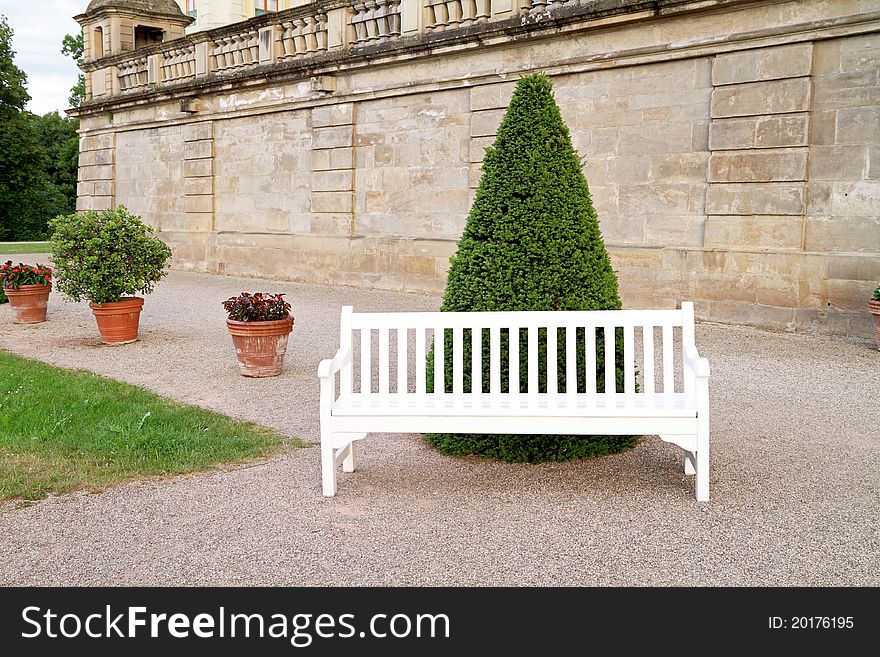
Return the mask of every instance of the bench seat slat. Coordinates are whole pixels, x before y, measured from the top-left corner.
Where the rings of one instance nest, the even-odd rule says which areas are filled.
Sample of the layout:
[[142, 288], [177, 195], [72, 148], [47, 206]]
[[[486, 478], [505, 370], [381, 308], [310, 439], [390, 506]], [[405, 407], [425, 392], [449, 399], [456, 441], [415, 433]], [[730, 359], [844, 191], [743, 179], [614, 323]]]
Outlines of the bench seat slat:
[[637, 417], [642, 416], [696, 418], [696, 409], [693, 399], [683, 394], [591, 395], [580, 393], [573, 395], [548, 395], [542, 392], [531, 399], [516, 395], [451, 395], [417, 394], [397, 395], [355, 394], [342, 396], [334, 403], [331, 413], [334, 417], [363, 415], [388, 416], [430, 414], [434, 412], [454, 410], [455, 415], [470, 415], [507, 416], [515, 415], [536, 416], [570, 415], [588, 417], [618, 416]]

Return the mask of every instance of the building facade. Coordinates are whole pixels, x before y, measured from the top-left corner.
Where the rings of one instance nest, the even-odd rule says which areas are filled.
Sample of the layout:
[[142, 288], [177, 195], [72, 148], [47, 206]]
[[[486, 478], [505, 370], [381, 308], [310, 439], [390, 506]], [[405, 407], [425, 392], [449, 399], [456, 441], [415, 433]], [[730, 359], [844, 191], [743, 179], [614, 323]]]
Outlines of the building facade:
[[220, 27], [233, 23], [244, 21], [263, 14], [281, 11], [308, 4], [308, 0], [175, 0], [181, 11], [195, 20], [187, 30], [188, 34], [198, 31]]
[[[125, 205], [159, 228], [173, 248], [175, 266], [203, 271], [251, 274], [370, 287], [438, 292], [480, 178], [480, 167], [519, 75], [541, 70], [552, 78], [556, 97], [579, 151], [626, 307], [667, 307], [691, 298], [701, 319], [794, 331], [814, 331], [866, 337], [873, 335], [866, 302], [880, 277], [880, 0], [684, 0], [557, 2], [542, 0], [325, 0], [138, 48], [85, 52], [90, 99], [73, 113], [81, 119], [79, 209]], [[87, 33], [103, 18], [91, 7], [79, 20]], [[173, 28], [189, 19], [174, 6], [166, 12]]]

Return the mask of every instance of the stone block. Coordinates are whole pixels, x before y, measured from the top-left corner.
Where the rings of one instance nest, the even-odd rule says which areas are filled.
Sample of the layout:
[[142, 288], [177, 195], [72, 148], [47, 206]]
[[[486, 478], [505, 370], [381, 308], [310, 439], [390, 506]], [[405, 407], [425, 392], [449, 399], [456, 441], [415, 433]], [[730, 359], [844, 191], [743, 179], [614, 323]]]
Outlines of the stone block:
[[880, 221], [880, 181], [871, 180], [854, 182], [844, 182], [834, 183], [831, 196], [832, 215], [842, 216], [875, 217]]
[[877, 143], [880, 139], [880, 106], [872, 107], [843, 108], [836, 111], [836, 144], [854, 144]]
[[713, 121], [709, 127], [709, 148], [714, 151], [721, 150], [753, 148], [756, 140], [755, 133], [758, 119], [746, 118], [744, 119], [721, 119]]
[[476, 86], [470, 89], [470, 110], [475, 111], [506, 108], [509, 103], [513, 90], [515, 87], [515, 83], [499, 83]]
[[643, 161], [647, 159], [650, 165], [649, 179], [654, 183], [702, 183], [706, 180], [707, 164], [710, 156], [708, 152], [698, 152], [696, 153], [684, 153], [652, 155], [648, 158], [638, 158]]
[[113, 180], [113, 167], [105, 165], [101, 166], [94, 166], [86, 167], [80, 170], [80, 179], [85, 181], [92, 180]]
[[752, 274], [694, 271], [688, 273], [690, 279], [689, 292], [696, 298], [706, 301], [732, 301], [755, 302], [758, 283], [758, 277]]
[[194, 141], [209, 140], [213, 139], [213, 125], [211, 121], [200, 121], [202, 122], [190, 123], [185, 124], [183, 128], [183, 136], [185, 142]]
[[821, 181], [815, 180], [811, 178], [807, 186], [807, 191], [808, 195], [807, 202], [807, 213], [811, 215], [827, 215], [831, 213], [831, 194], [833, 186], [833, 182]]
[[762, 306], [751, 302], [718, 300], [708, 302], [707, 320], [752, 326], [779, 331], [790, 331], [794, 329], [794, 308], [780, 308], [773, 306]]
[[350, 170], [332, 170], [312, 173], [312, 190], [315, 192], [332, 191], [350, 191], [352, 188], [353, 172]]
[[186, 160], [183, 164], [183, 173], [184, 177], [202, 177], [211, 176], [213, 173], [213, 159], [201, 159], [199, 160]]
[[188, 196], [201, 195], [211, 195], [213, 192], [213, 179], [209, 177], [202, 178], [185, 178], [183, 182], [184, 194]]
[[708, 182], [752, 182], [797, 181], [806, 179], [807, 153], [805, 148], [789, 148], [787, 149], [774, 149], [739, 151], [729, 151], [712, 154], [709, 160]]
[[692, 123], [673, 123], [665, 126], [662, 130], [650, 131], [645, 130], [644, 126], [620, 126], [618, 134], [618, 155], [634, 155], [654, 153], [674, 153], [691, 152], [692, 142]]
[[351, 169], [353, 166], [353, 154], [351, 148], [339, 148], [329, 150], [330, 158], [330, 168], [335, 169]]
[[480, 163], [483, 161], [485, 153], [485, 149], [492, 145], [494, 141], [494, 136], [490, 136], [488, 137], [483, 137], [471, 138], [469, 146], [469, 161], [473, 163]]
[[714, 215], [801, 215], [804, 210], [804, 187], [802, 183], [756, 183], [754, 184], [710, 184], [706, 194], [706, 213]]
[[805, 227], [805, 251], [832, 253], [852, 252], [873, 253], [880, 253], [880, 217], [874, 216], [863, 217], [831, 216], [807, 216]]
[[188, 160], [193, 159], [201, 159], [213, 157], [213, 140], [204, 140], [200, 141], [194, 141], [186, 142], [184, 148], [184, 158]]
[[711, 216], [707, 217], [705, 225], [704, 246], [714, 248], [796, 249], [800, 249], [803, 222], [800, 217], [782, 216]]
[[702, 246], [705, 217], [701, 215], [666, 215], [656, 213], [646, 216], [645, 237], [645, 244], [661, 246]]
[[91, 166], [96, 164], [96, 151], [80, 151], [78, 158], [78, 166], [81, 167]]
[[77, 197], [84, 197], [91, 196], [95, 195], [95, 183], [90, 181], [85, 182], [77, 182]]
[[351, 126], [340, 126], [338, 127], [315, 128], [313, 131], [313, 149], [319, 149], [330, 148], [349, 147], [353, 145], [353, 131]]
[[840, 72], [841, 50], [841, 40], [823, 40], [815, 42], [814, 47], [813, 76], [820, 77], [838, 75]]
[[826, 281], [827, 304], [831, 309], [856, 311], [865, 309], [866, 301], [870, 299], [877, 282], [875, 281], [830, 279]]
[[664, 215], [688, 213], [690, 189], [689, 185], [673, 185], [649, 184], [647, 185], [621, 185], [619, 193], [619, 202], [620, 212], [625, 215], [660, 214]]
[[312, 109], [312, 126], [315, 128], [351, 125], [354, 121], [353, 103], [336, 104], [319, 106]]
[[600, 230], [606, 244], [615, 246], [626, 245], [644, 245], [646, 231], [645, 216], [624, 216], [606, 213], [599, 213]]
[[94, 151], [94, 160], [95, 164], [100, 165], [112, 165], [114, 157], [114, 149], [102, 149], [100, 150]]
[[333, 168], [330, 163], [330, 156], [331, 150], [312, 150], [310, 154], [311, 168], [314, 171], [327, 170]]
[[184, 196], [184, 211], [188, 213], [210, 213], [213, 209], [213, 197], [209, 195], [202, 195], [198, 196]]
[[311, 211], [316, 213], [320, 212], [337, 213], [350, 213], [352, 210], [352, 196], [351, 192], [314, 192], [311, 196]]
[[812, 63], [812, 43], [804, 43], [768, 48], [755, 49], [715, 56], [712, 69], [712, 81], [715, 86], [739, 83], [798, 77], [810, 75]]
[[711, 118], [719, 118], [809, 111], [810, 98], [810, 81], [807, 77], [794, 79], [747, 83], [716, 88], [712, 93], [711, 106]]
[[866, 168], [865, 178], [870, 179], [880, 179], [880, 145], [872, 145], [867, 148], [867, 156], [868, 160]]
[[814, 146], [810, 149], [809, 176], [810, 182], [826, 180], [836, 181], [859, 180], [863, 178], [866, 170], [867, 148], [863, 146]]
[[757, 120], [755, 134], [755, 147], [760, 148], [793, 147], [808, 145], [808, 116], [804, 114], [761, 118]]
[[876, 285], [880, 278], [880, 258], [876, 255], [866, 255], [862, 256], [851, 254], [845, 255], [831, 255], [826, 258], [827, 279], [840, 279], [858, 281], [873, 281]]
[[[648, 183], [651, 179], [650, 174], [651, 162], [647, 157], [633, 155], [619, 156], [612, 155], [606, 158], [598, 157], [588, 158], [587, 162], [600, 164], [604, 161], [604, 165], [607, 171], [607, 179], [608, 183], [623, 185]], [[600, 184], [600, 181], [587, 177], [588, 184]]]
[[99, 180], [94, 182], [94, 186], [95, 184], [94, 193], [97, 196], [112, 196], [114, 189], [114, 182], [111, 180]]
[[502, 108], [494, 110], [485, 110], [473, 112], [471, 118], [470, 135], [473, 137], [479, 137], [494, 136], [503, 117], [505, 112]]

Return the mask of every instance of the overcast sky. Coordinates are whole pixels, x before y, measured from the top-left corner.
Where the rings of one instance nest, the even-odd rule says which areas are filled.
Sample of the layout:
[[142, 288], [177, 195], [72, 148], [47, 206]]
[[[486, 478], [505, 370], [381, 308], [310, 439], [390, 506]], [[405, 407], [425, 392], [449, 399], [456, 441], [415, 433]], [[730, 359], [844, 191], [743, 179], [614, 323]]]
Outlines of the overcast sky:
[[62, 39], [67, 34], [77, 34], [81, 28], [71, 17], [82, 13], [90, 0], [0, 0], [0, 14], [5, 15], [8, 23], [13, 30], [12, 48], [15, 52], [14, 63], [27, 74], [27, 90], [32, 98], [27, 107], [32, 113], [43, 114], [57, 109], [61, 114], [67, 108], [70, 89], [76, 82], [79, 71], [72, 59], [61, 54]]

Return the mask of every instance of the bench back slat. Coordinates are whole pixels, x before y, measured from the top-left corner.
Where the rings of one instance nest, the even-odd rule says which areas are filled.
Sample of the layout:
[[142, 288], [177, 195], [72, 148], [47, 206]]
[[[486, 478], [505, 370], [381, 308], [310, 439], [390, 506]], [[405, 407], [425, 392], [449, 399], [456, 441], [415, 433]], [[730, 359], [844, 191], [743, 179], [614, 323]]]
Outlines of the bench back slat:
[[645, 324], [642, 328], [643, 346], [643, 367], [642, 374], [643, 388], [646, 393], [653, 394], [655, 390], [654, 361], [654, 326]]
[[[681, 343], [694, 344], [693, 305], [686, 302], [681, 310], [619, 310], [615, 311], [415, 313], [353, 313], [349, 307], [343, 308], [340, 345], [350, 348], [359, 342], [360, 394], [384, 396], [433, 393], [451, 395], [453, 405], [464, 405], [469, 396], [488, 394], [490, 405], [504, 405], [508, 395], [529, 394], [534, 403], [545, 393], [550, 404], [560, 391], [568, 395], [622, 394], [630, 401], [636, 394], [657, 392], [656, 367], [662, 367], [662, 391], [675, 392], [676, 336], [674, 329], [681, 328]], [[341, 368], [340, 394], [355, 392], [351, 361]], [[433, 381], [427, 381], [428, 350], [433, 357]], [[624, 377], [622, 388], [618, 389], [617, 370], [622, 365]], [[604, 353], [604, 366], [597, 371], [597, 358]], [[690, 386], [689, 378], [684, 376], [685, 393]], [[374, 377], [378, 380], [377, 392], [373, 392]], [[396, 382], [394, 394], [390, 392], [392, 379]], [[411, 386], [411, 369], [416, 377]]]

